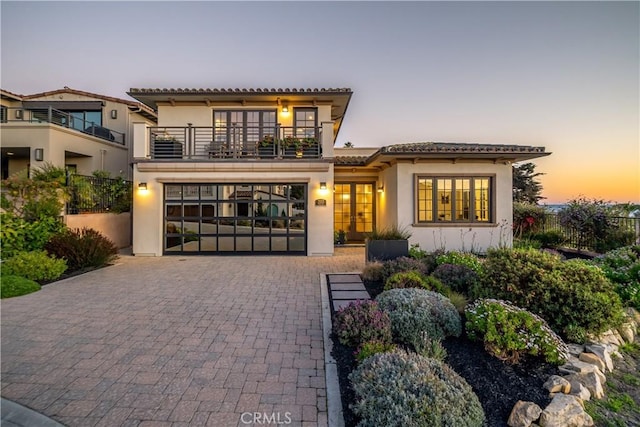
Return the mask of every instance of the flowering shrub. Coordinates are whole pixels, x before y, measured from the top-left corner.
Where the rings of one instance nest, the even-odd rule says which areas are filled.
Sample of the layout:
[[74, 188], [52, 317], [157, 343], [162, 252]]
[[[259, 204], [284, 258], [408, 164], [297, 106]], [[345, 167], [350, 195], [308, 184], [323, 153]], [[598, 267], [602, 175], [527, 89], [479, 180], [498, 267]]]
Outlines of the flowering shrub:
[[53, 258], [48, 256], [46, 251], [33, 251], [31, 252], [21, 252], [3, 262], [2, 265], [2, 275], [13, 275], [36, 281], [45, 281], [58, 279], [64, 272], [67, 268], [66, 260]]
[[376, 426], [395, 427], [418, 426], [456, 426], [479, 427], [484, 424], [485, 415], [477, 397], [465, 380], [444, 363], [413, 353], [395, 351], [390, 353], [380, 353], [368, 358], [349, 376], [356, 396], [356, 403], [352, 406], [354, 413], [362, 418], [358, 426]]
[[534, 314], [503, 301], [490, 299], [480, 299], [466, 309], [466, 330], [469, 338], [483, 341], [487, 350], [495, 356], [510, 363], [517, 363], [523, 355], [539, 356], [549, 363], [560, 364], [568, 358], [568, 348], [561, 338], [552, 331], [544, 320]]
[[617, 325], [622, 318], [622, 306], [613, 286], [606, 278], [600, 269], [581, 260], [562, 261], [558, 256], [544, 251], [511, 249], [495, 249], [488, 252], [484, 265], [486, 273], [480, 284], [472, 289], [472, 296], [509, 300], [514, 304], [539, 315], [547, 321], [554, 331], [573, 342], [582, 342], [588, 333], [597, 334]]
[[419, 272], [415, 271], [407, 271], [405, 272], [400, 272], [394, 274], [386, 280], [384, 289], [387, 290], [401, 288], [423, 288], [427, 285], [423, 277]]
[[391, 336], [390, 319], [387, 313], [383, 312], [375, 301], [356, 301], [341, 309], [336, 313], [333, 324], [333, 331], [343, 345], [352, 346], [357, 346], [365, 342], [375, 340], [385, 343], [391, 342]]
[[593, 263], [601, 268], [607, 278], [614, 283], [616, 287], [616, 291], [621, 298], [624, 304], [640, 310], [640, 245], [634, 245], [621, 248], [608, 252], [594, 259]]
[[527, 234], [539, 231], [544, 223], [545, 219], [546, 210], [544, 207], [529, 203], [517, 202], [513, 204], [513, 221], [514, 237], [520, 237]]
[[429, 338], [436, 339], [441, 339], [447, 336], [459, 336], [461, 332], [461, 322], [460, 317], [456, 309], [448, 299], [439, 293], [415, 288], [393, 289], [382, 293], [376, 299], [381, 309], [389, 314], [391, 322], [391, 328], [394, 338], [406, 344], [412, 344], [417, 340], [422, 338], [422, 332], [426, 333]]
[[360, 345], [357, 350], [354, 354], [358, 362], [361, 362], [375, 354], [393, 351], [396, 347], [394, 344], [377, 340], [371, 340], [373, 341], [368, 341]]
[[463, 265], [449, 264], [440, 264], [432, 274], [432, 276], [440, 280], [441, 282], [452, 290], [458, 292], [465, 294], [469, 294], [469, 289], [476, 284], [479, 279], [478, 274], [472, 269]]
[[475, 255], [471, 253], [459, 252], [451, 251], [438, 256], [436, 261], [438, 266], [445, 264], [449, 264], [460, 265], [465, 266], [475, 272], [479, 275], [483, 274], [484, 270], [482, 261]]

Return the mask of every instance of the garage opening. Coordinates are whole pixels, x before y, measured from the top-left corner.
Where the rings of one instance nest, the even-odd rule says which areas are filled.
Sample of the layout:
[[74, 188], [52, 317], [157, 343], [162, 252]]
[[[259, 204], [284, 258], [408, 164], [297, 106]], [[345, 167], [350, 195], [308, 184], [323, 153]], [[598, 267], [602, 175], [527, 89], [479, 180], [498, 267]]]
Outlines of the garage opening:
[[307, 184], [271, 183], [204, 183], [200, 184], [164, 184], [164, 251], [165, 255], [178, 254], [285, 254], [306, 255], [307, 241]]

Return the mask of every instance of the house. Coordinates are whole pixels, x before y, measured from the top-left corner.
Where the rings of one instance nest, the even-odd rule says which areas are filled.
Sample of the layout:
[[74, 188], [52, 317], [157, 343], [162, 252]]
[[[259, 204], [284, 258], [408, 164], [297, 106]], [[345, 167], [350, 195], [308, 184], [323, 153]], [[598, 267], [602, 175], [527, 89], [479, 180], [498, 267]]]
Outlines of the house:
[[151, 125], [156, 123], [156, 113], [150, 108], [137, 102], [66, 88], [29, 95], [19, 95], [0, 89], [0, 136], [2, 140], [1, 157], [3, 179], [22, 170], [40, 166], [47, 162], [55, 166], [64, 167], [82, 175], [87, 175], [96, 170], [105, 170], [116, 176], [131, 177], [130, 137], [134, 121]]
[[542, 147], [511, 145], [429, 143], [398, 144], [373, 148], [333, 148], [353, 92], [349, 88], [288, 89], [131, 89], [128, 94], [158, 113], [157, 126], [141, 121], [134, 124], [133, 156], [134, 178], [133, 254], [150, 256], [208, 253], [217, 254], [291, 254], [326, 257], [334, 252], [334, 232], [343, 230], [350, 242], [363, 241], [366, 232], [395, 224], [412, 231], [411, 241], [426, 249], [438, 248], [480, 250], [500, 244], [511, 245], [512, 202], [511, 163], [549, 155]]

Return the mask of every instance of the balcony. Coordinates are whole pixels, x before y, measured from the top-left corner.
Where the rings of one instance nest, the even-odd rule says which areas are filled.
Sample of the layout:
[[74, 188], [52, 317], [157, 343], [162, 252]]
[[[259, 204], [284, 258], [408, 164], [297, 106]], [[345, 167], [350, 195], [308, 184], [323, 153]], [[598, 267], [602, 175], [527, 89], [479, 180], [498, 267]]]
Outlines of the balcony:
[[198, 127], [191, 126], [183, 127], [148, 127], [148, 137], [150, 158], [156, 160], [206, 160], [210, 161], [221, 160], [254, 159], [322, 159], [322, 127], [285, 127], [278, 125], [270, 126], [232, 126]]
[[120, 145], [125, 145], [125, 134], [79, 118], [70, 113], [62, 111], [50, 107], [45, 109], [3, 108], [0, 120], [3, 123], [48, 123], [71, 129]]

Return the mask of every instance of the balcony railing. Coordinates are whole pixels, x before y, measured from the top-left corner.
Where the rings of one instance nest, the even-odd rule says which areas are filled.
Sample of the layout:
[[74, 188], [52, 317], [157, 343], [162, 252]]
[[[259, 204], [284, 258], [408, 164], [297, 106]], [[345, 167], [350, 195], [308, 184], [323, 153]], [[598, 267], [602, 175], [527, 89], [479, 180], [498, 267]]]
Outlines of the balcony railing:
[[3, 108], [0, 120], [3, 123], [14, 123], [18, 122], [37, 123], [49, 123], [79, 131], [83, 133], [121, 145], [125, 145], [125, 134], [107, 128], [95, 123], [77, 117], [70, 113], [62, 111], [50, 107], [43, 109]]
[[256, 159], [317, 159], [322, 158], [321, 127], [284, 127], [276, 124], [275, 126], [245, 126], [187, 127], [149, 127], [150, 155], [152, 159], [208, 160], [249, 158]]

